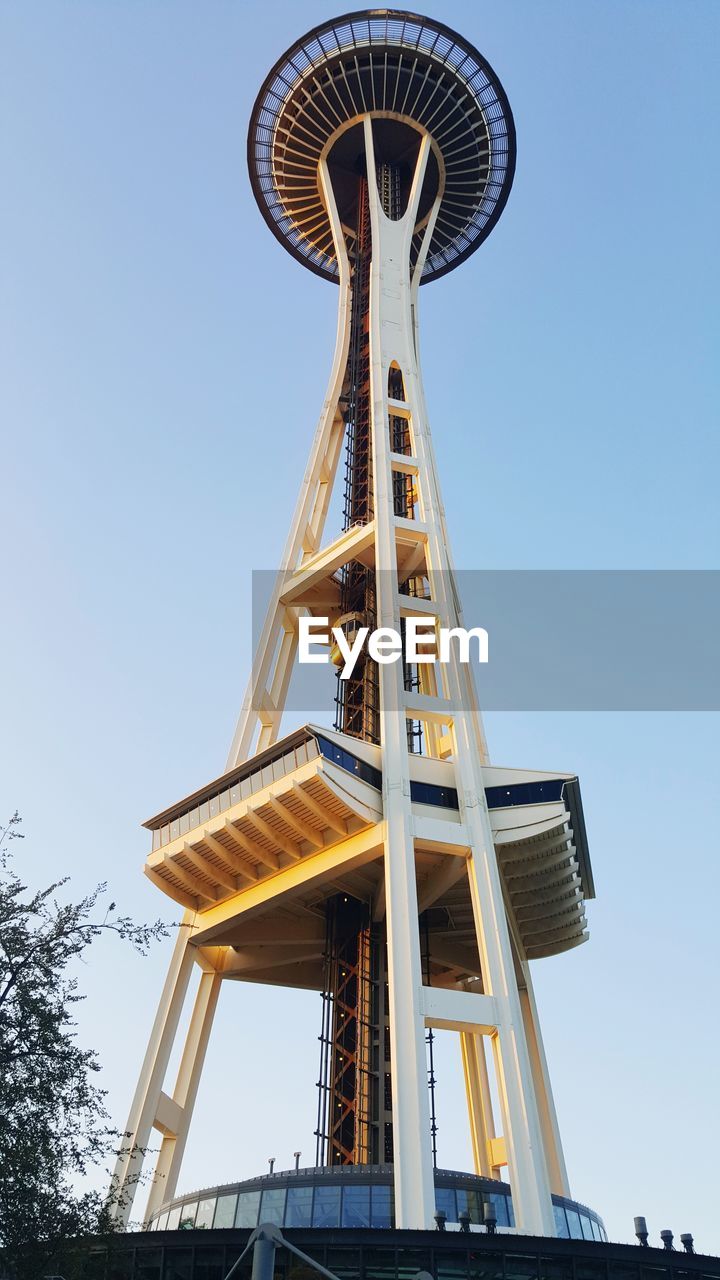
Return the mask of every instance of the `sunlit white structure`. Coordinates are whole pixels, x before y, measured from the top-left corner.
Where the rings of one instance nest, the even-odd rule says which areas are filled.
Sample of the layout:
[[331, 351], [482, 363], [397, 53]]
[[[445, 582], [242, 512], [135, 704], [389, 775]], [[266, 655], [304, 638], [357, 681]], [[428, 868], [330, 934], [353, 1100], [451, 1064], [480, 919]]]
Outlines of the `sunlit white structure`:
[[[514, 129], [508, 101], [493, 71], [473, 47], [438, 22], [382, 9], [325, 23], [299, 42], [273, 68], [254, 107], [248, 147], [252, 183], [263, 214], [280, 240], [299, 260], [338, 284], [338, 331], [329, 384], [225, 774], [147, 823], [154, 837], [145, 872], [185, 912], [128, 1122], [129, 1151], [118, 1163], [116, 1182], [127, 1187], [154, 1128], [163, 1136], [147, 1217], [174, 1194], [218, 996], [224, 981], [276, 983], [324, 992], [323, 1052], [317, 1164], [393, 1165], [396, 1225], [403, 1228], [434, 1225], [434, 1092], [428, 1089], [427, 1030], [452, 1028], [459, 1036], [476, 1173], [495, 1180], [507, 1166], [517, 1230], [555, 1236], [554, 1198], [570, 1196], [530, 974], [530, 961], [575, 947], [587, 938], [583, 901], [594, 894], [577, 778], [490, 765], [472, 673], [455, 655], [444, 665], [363, 662], [338, 688], [334, 729], [311, 724], [279, 736], [297, 652], [298, 619], [304, 612], [328, 617], [350, 635], [361, 624], [400, 629], [407, 616], [426, 616], [437, 628], [462, 624], [418, 358], [418, 287], [467, 259], [493, 228], [509, 194], [514, 168]], [[202, 974], [175, 1087], [165, 1091], [166, 1072], [194, 965]], [[326, 532], [329, 498], [345, 451], [345, 528]]]

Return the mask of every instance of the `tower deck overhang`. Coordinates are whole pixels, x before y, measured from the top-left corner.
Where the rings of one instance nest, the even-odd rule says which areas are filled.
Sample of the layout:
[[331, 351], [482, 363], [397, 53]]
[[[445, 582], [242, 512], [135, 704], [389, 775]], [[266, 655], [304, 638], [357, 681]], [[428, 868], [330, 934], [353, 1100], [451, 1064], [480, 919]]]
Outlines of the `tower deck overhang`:
[[[171, 898], [196, 912], [195, 945], [235, 945], [244, 957], [225, 971], [227, 976], [321, 989], [324, 927], [320, 906], [339, 889], [377, 907], [383, 887], [384, 818], [380, 748], [331, 730], [308, 725], [147, 821], [154, 845], [144, 868], [149, 878]], [[519, 954], [526, 960], [559, 953], [587, 940], [584, 899], [595, 896], [578, 781], [575, 776], [487, 766], [483, 767], [485, 794], [510, 918]], [[419, 756], [410, 761], [410, 777], [418, 907], [429, 914], [434, 980], [449, 982], [481, 978], [470, 896], [464, 871], [470, 848], [451, 763]], [[261, 929], [249, 924], [263, 918]]]

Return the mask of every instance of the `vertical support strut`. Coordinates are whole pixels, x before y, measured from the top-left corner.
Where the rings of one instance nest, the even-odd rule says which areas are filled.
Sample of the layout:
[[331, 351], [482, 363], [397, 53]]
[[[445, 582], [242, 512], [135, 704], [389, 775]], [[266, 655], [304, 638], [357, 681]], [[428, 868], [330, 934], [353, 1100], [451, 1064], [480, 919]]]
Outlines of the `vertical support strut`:
[[[353, 277], [349, 356], [347, 374], [347, 425], [344, 529], [366, 524], [373, 518], [373, 485], [369, 369], [369, 283], [372, 252], [370, 232], [367, 177], [358, 178], [358, 209]], [[350, 679], [337, 681], [335, 728], [352, 736], [374, 743], [379, 741], [377, 665], [363, 651]], [[373, 570], [358, 561], [350, 561], [341, 570], [341, 616], [337, 625], [342, 626], [348, 639], [362, 626], [374, 628], [376, 620], [375, 580]]]

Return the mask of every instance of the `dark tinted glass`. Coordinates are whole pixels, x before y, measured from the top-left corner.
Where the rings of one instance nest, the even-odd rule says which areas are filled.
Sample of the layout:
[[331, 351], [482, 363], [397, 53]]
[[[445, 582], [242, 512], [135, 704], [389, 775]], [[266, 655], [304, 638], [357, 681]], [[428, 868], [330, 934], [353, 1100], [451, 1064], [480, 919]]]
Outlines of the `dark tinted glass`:
[[[395, 1280], [395, 1249], [364, 1247], [363, 1253], [365, 1280]], [[373, 1206], [375, 1202], [375, 1193], [378, 1188], [373, 1188]], [[373, 1216], [375, 1211], [373, 1207]]]
[[111, 1245], [108, 1261], [108, 1274], [109, 1280], [125, 1280], [133, 1275], [133, 1250], [115, 1250]]
[[609, 1265], [609, 1280], [638, 1280], [639, 1276], [639, 1267], [635, 1265], [610, 1260]]
[[605, 1260], [593, 1260], [577, 1257], [575, 1261], [575, 1280], [606, 1280], [607, 1268]]
[[342, 1280], [357, 1280], [360, 1270], [360, 1261], [358, 1248], [336, 1246], [338, 1247], [328, 1247], [326, 1266], [330, 1270]]
[[571, 1257], [540, 1257], [540, 1280], [572, 1280], [573, 1274], [573, 1265]]
[[152, 1249], [138, 1249], [136, 1257], [134, 1275], [136, 1280], [161, 1280], [162, 1250], [158, 1248]]
[[538, 1260], [536, 1255], [524, 1254], [515, 1254], [507, 1253], [506, 1258], [506, 1280], [537, 1280], [538, 1270]]
[[469, 1266], [470, 1280], [502, 1280], [504, 1272], [503, 1258], [501, 1254], [482, 1250], [475, 1252], [471, 1248], [469, 1252]]
[[188, 1248], [180, 1248], [166, 1247], [164, 1253], [163, 1280], [192, 1280], [192, 1250]]
[[195, 1248], [194, 1267], [194, 1275], [193, 1280], [224, 1280], [225, 1271], [224, 1260], [224, 1251], [222, 1247], [212, 1247], [199, 1247]]
[[397, 1280], [413, 1280], [418, 1271], [427, 1271], [432, 1273], [431, 1257], [430, 1250], [416, 1249], [408, 1249], [398, 1248]]
[[438, 1247], [434, 1251], [435, 1255], [436, 1273], [437, 1280], [467, 1280], [468, 1274], [468, 1254], [465, 1248], [460, 1249], [456, 1248], [452, 1250]]

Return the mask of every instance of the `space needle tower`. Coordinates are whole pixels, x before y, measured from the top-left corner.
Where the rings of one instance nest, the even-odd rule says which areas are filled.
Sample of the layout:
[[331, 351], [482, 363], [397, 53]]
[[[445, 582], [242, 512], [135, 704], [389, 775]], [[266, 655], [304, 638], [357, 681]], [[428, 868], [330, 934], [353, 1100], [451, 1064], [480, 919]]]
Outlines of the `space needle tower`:
[[[504, 1228], [541, 1236], [567, 1235], [572, 1205], [532, 985], [531, 963], [581, 945], [587, 938], [584, 903], [594, 892], [578, 782], [575, 775], [490, 765], [471, 668], [453, 646], [444, 662], [378, 661], [365, 651], [347, 679], [332, 680], [325, 724], [288, 724], [287, 704], [303, 619], [327, 619], [351, 643], [362, 627], [405, 633], [410, 618], [426, 621], [426, 656], [437, 655], [439, 634], [463, 626], [420, 369], [418, 327], [420, 288], [461, 265], [482, 245], [503, 212], [513, 182], [516, 137], [509, 102], [496, 74], [476, 48], [440, 22], [396, 10], [370, 10], [324, 22], [294, 44], [268, 74], [253, 108], [248, 137], [249, 178], [263, 218], [287, 252], [338, 290], [338, 327], [329, 383], [225, 772], [145, 823], [153, 837], [144, 872], [185, 911], [127, 1125], [128, 1149], [118, 1162], [116, 1184], [130, 1189], [154, 1127], [162, 1138], [147, 1213], [150, 1224], [173, 1225], [181, 1163], [219, 994], [232, 983], [270, 984], [319, 991], [320, 1060], [315, 1165], [216, 1192], [211, 1212], [195, 1194], [195, 1213], [239, 1215], [242, 1196], [267, 1196], [264, 1213], [288, 1214], [305, 1187], [312, 1225], [328, 1225], [334, 1185], [351, 1204], [383, 1204], [389, 1227], [431, 1229], [440, 1209], [450, 1221], [462, 1202], [476, 1223], [491, 1211]], [[456, 1031], [464, 1070], [473, 1173], [455, 1175], [438, 1167], [436, 1134], [442, 1115], [442, 1081], [435, 1082], [431, 1037], [435, 1028]], [[197, 985], [175, 1086], [164, 1081], [193, 974]], [[235, 990], [239, 1070], [262, 1029], [242, 1023], [242, 990]], [[601, 1219], [583, 1208], [589, 1239], [603, 1239]], [[342, 494], [342, 528], [332, 527], [335, 488]], [[289, 1081], [298, 1086], [287, 1044]]]

